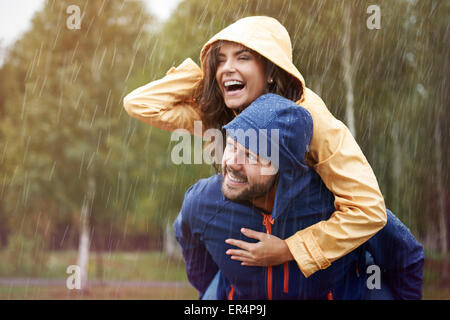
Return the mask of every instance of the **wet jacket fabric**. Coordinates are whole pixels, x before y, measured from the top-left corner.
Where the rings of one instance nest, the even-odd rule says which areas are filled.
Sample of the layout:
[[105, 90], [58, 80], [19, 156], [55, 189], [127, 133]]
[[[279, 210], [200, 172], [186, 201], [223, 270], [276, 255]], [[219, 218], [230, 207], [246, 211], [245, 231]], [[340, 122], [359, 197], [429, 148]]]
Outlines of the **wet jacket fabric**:
[[422, 291], [424, 260], [425, 259], [423, 246], [417, 241], [410, 231], [391, 211], [387, 209], [387, 225], [362, 246], [366, 250], [373, 256], [375, 265], [380, 266], [381, 276], [389, 286], [393, 295], [394, 299], [405, 300], [416, 300], [422, 298]]
[[[293, 260], [282, 265], [266, 267], [252, 267], [242, 266], [224, 253], [233, 247], [225, 243], [225, 239], [232, 238], [250, 241], [240, 233], [240, 228], [244, 227], [286, 238], [319, 222], [327, 220], [334, 211], [334, 196], [326, 187], [316, 172], [306, 165], [305, 153], [309, 146], [313, 130], [313, 121], [308, 111], [292, 102], [274, 94], [268, 94], [260, 97], [225, 127], [227, 134], [250, 150], [264, 157], [268, 156], [258, 147], [262, 144], [251, 144], [248, 139], [242, 139], [240, 129], [267, 129], [268, 134], [273, 129], [279, 129], [277, 148], [279, 155], [279, 179], [272, 212], [266, 212], [254, 206], [249, 202], [232, 202], [225, 198], [221, 190], [222, 176], [218, 174], [198, 182], [187, 190], [182, 208], [174, 224], [175, 233], [185, 259], [188, 278], [202, 296], [217, 271], [221, 270], [217, 294], [220, 299], [327, 299], [362, 299], [366, 290], [365, 251], [369, 251], [389, 282], [396, 285], [395, 297], [399, 299], [419, 299], [421, 294], [423, 259], [423, 250], [408, 230], [392, 213], [388, 211], [388, 222], [384, 228], [367, 242], [334, 262], [331, 266], [308, 277], [303, 274]], [[272, 134], [259, 139], [267, 139], [270, 146]], [[276, 152], [273, 147], [267, 153]]]
[[[310, 112], [314, 124], [310, 147], [308, 151], [309, 164], [320, 176], [323, 182], [334, 195], [334, 212], [329, 218], [291, 235], [286, 242], [304, 275], [308, 277], [318, 270], [329, 267], [331, 263], [361, 245], [386, 224], [386, 211], [384, 201], [375, 176], [368, 162], [347, 127], [330, 113], [322, 99], [306, 86], [303, 77], [292, 62], [292, 48], [288, 31], [274, 18], [260, 16], [241, 19], [221, 31], [208, 41], [202, 49], [200, 59], [202, 63], [210, 45], [220, 39], [239, 43], [259, 53], [295, 77], [303, 88], [303, 95], [297, 103]], [[172, 131], [182, 127], [193, 133], [194, 121], [201, 121], [201, 109], [196, 101], [203, 79], [203, 71], [194, 61], [188, 58], [176, 68], [172, 67], [163, 78], [149, 83], [129, 93], [124, 99], [124, 107], [130, 115], [144, 122], [162, 129]]]

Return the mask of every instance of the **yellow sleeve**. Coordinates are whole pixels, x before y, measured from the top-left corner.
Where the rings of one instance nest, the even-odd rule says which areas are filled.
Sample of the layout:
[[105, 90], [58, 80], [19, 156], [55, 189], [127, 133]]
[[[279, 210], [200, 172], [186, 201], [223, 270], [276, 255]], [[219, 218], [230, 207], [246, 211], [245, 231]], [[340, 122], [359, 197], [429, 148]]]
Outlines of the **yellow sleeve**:
[[311, 89], [306, 89], [305, 98], [298, 103], [310, 112], [313, 120], [313, 135], [310, 147], [310, 155], [314, 163], [314, 169], [321, 177], [326, 186], [335, 196], [335, 211], [328, 220], [320, 222], [302, 230], [285, 240], [301, 271], [307, 277], [319, 270], [327, 268], [330, 264], [353, 250], [365, 242], [385, 225], [387, 220], [384, 200], [372, 169], [358, 145], [346, 126], [329, 112], [324, 103]]
[[146, 123], [164, 130], [173, 131], [176, 129], [186, 129], [193, 134], [193, 125], [194, 121], [201, 120], [199, 108], [194, 99], [202, 80], [202, 72], [195, 62], [188, 58], [176, 68], [172, 67], [162, 79], [156, 80], [136, 89], [127, 95], [124, 99], [124, 107], [128, 114]]

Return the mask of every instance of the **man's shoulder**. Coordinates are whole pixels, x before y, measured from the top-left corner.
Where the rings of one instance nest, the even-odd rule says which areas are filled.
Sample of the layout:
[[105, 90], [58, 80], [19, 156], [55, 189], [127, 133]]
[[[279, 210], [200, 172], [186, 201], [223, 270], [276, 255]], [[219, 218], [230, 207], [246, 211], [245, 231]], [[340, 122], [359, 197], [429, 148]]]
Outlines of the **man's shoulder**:
[[222, 178], [220, 174], [216, 174], [208, 178], [202, 179], [199, 180], [186, 191], [183, 206], [184, 209], [190, 209], [189, 211], [203, 212], [206, 207], [216, 206], [224, 200], [224, 197], [221, 191]]
[[190, 187], [188, 189], [186, 192], [186, 196], [193, 197], [195, 198], [200, 196], [201, 197], [205, 196], [205, 193], [220, 193], [221, 195], [221, 188], [222, 178], [220, 174], [216, 174], [210, 177], [198, 180], [197, 182]]

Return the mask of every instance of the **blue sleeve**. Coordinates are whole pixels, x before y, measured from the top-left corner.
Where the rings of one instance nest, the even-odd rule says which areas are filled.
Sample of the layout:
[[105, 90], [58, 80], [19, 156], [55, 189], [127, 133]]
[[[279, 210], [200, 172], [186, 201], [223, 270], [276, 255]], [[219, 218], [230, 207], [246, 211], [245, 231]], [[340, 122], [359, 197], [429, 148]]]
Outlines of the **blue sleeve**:
[[382, 273], [381, 275], [389, 286], [394, 295], [395, 299], [421, 299], [422, 295], [423, 270], [424, 262], [424, 251], [422, 245], [420, 245], [410, 231], [391, 211], [387, 210], [387, 224], [367, 242], [368, 250], [372, 255], [376, 264], [380, 267]]
[[202, 297], [218, 270], [217, 266], [210, 255], [201, 239], [200, 233], [195, 230], [201, 230], [198, 226], [198, 221], [195, 217], [196, 212], [192, 208], [192, 198], [187, 195], [191, 189], [189, 189], [186, 194], [181, 210], [173, 225], [176, 238], [180, 245], [185, 262], [187, 276], [190, 282], [199, 292], [199, 296], [200, 300]]

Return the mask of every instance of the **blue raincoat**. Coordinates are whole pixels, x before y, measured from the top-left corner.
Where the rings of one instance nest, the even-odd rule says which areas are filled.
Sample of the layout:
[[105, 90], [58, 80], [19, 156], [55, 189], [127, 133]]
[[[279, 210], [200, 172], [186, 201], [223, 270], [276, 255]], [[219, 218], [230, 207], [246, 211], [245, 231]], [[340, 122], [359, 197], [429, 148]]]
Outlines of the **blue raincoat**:
[[[216, 273], [221, 270], [217, 294], [219, 299], [344, 299], [362, 299], [366, 290], [367, 274], [365, 270], [365, 250], [369, 251], [387, 280], [398, 288], [394, 289], [395, 298], [421, 298], [423, 250], [411, 234], [393, 214], [388, 211], [388, 221], [385, 227], [365, 244], [332, 263], [328, 268], [318, 271], [306, 279], [294, 260], [278, 266], [260, 267], [241, 266], [240, 262], [231, 259], [225, 252], [232, 247], [224, 242], [229, 238], [251, 241], [239, 232], [242, 227], [269, 233], [284, 239], [300, 230], [330, 217], [334, 210], [334, 196], [326, 187], [316, 172], [307, 166], [305, 158], [312, 136], [312, 119], [308, 111], [291, 101], [274, 94], [267, 94], [258, 98], [236, 118], [224, 127], [229, 135], [248, 149], [263, 157], [274, 160], [280, 174], [272, 213], [265, 212], [248, 202], [233, 202], [225, 198], [221, 190], [222, 178], [220, 174], [199, 181], [187, 190], [181, 210], [174, 224], [176, 238], [181, 246], [186, 265], [186, 270], [189, 280], [202, 296]], [[244, 134], [250, 129], [257, 130], [258, 144], [251, 144]]]

